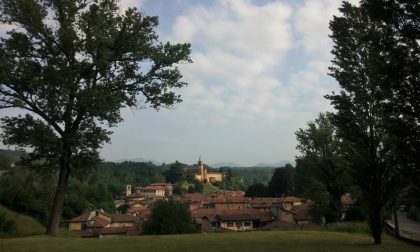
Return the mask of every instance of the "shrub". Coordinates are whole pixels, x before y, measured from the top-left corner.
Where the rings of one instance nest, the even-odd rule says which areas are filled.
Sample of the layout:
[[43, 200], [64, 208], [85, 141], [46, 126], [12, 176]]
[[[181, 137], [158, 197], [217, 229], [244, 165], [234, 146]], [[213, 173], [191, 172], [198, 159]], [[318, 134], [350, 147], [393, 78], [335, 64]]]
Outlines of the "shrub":
[[363, 208], [359, 206], [353, 206], [349, 208], [348, 208], [345, 214], [345, 221], [365, 221], [366, 219], [365, 212]]
[[407, 217], [414, 220], [419, 220], [419, 209], [415, 206], [410, 206], [408, 209], [407, 213]]
[[5, 234], [9, 234], [13, 233], [16, 229], [16, 223], [12, 220], [8, 220], [5, 215], [4, 213], [0, 213], [0, 235]]

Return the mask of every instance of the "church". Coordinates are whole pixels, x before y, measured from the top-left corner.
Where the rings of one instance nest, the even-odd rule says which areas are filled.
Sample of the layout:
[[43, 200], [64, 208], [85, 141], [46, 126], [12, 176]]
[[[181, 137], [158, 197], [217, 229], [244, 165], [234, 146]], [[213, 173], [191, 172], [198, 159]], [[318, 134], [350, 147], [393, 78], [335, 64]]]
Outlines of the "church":
[[221, 182], [225, 176], [225, 174], [220, 172], [215, 172], [209, 171], [204, 167], [204, 163], [201, 159], [200, 155], [198, 162], [198, 163], [186, 168], [185, 171], [187, 174], [191, 174], [194, 175], [195, 179], [200, 181], [217, 182]]

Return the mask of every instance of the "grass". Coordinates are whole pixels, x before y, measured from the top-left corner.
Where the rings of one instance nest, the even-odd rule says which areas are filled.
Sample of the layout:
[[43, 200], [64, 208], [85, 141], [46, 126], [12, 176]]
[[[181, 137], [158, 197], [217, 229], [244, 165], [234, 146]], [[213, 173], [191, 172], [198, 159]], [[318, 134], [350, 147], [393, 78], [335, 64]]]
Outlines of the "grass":
[[[0, 213], [5, 214], [7, 220], [14, 220], [16, 228], [11, 234], [4, 234], [0, 237], [17, 237], [28, 236], [41, 235], [45, 234], [46, 228], [39, 222], [35, 218], [25, 215], [17, 213], [7, 208], [0, 204]], [[71, 232], [70, 232], [65, 228], [59, 227], [59, 236], [66, 237], [77, 237]]]
[[377, 246], [372, 244], [372, 239], [367, 234], [320, 231], [255, 231], [257, 232], [235, 233], [210, 234], [171, 235], [165, 236], [108, 237], [97, 239], [86, 239], [70, 237], [55, 237], [39, 236], [20, 238], [0, 239], [0, 248], [4, 251], [13, 252], [34, 251], [32, 252], [43, 251], [53, 252], [76, 251], [80, 252], [89, 251], [113, 252], [120, 251], [129, 252], [134, 251], [139, 252], [160, 251], [164, 252], [175, 251], [180, 251], [187, 252], [191, 251], [209, 252], [213, 251], [222, 252], [239, 251], [243, 252], [250, 251], [256, 251], [260, 252], [271, 251], [338, 251], [342, 252], [351, 251], [420, 251], [420, 248], [397, 240], [389, 236], [384, 236], [382, 245]]
[[210, 183], [203, 183], [203, 193], [216, 192], [219, 190], [219, 189]]
[[[16, 229], [11, 235], [13, 236], [24, 236], [37, 235], [44, 234], [45, 232], [45, 227], [41, 224], [35, 219], [31, 217], [21, 214], [12, 211], [1, 205], [0, 206], [0, 213], [1, 213], [5, 214], [6, 218], [6, 219], [14, 221], [16, 225]], [[10, 235], [6, 235], [6, 236], [10, 236]]]

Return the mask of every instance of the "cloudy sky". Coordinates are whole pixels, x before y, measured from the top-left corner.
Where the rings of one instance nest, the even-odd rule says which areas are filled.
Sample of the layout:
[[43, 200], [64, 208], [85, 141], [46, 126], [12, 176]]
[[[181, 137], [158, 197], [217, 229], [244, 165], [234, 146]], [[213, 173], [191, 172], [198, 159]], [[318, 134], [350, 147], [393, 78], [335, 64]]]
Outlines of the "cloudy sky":
[[192, 164], [196, 162], [200, 153], [207, 164], [229, 161], [243, 165], [253, 165], [260, 162], [273, 163], [282, 160], [293, 160], [297, 153], [294, 131], [305, 126], [306, 122], [315, 118], [319, 112], [331, 110], [329, 103], [323, 96], [338, 88], [338, 83], [327, 75], [331, 54], [328, 24], [333, 15], [337, 15], [341, 0], [281, 0], [277, 1], [219, 0], [121, 0], [122, 7], [136, 6], [146, 14], [159, 16], [158, 32], [161, 41], [188, 42], [192, 45], [192, 64], [182, 64], [180, 68], [189, 86], [179, 91], [184, 101], [170, 110], [155, 111], [150, 109], [124, 111], [124, 121], [114, 131], [111, 144], [105, 145], [101, 153], [105, 160], [115, 160], [140, 157], [165, 162], [181, 161]]

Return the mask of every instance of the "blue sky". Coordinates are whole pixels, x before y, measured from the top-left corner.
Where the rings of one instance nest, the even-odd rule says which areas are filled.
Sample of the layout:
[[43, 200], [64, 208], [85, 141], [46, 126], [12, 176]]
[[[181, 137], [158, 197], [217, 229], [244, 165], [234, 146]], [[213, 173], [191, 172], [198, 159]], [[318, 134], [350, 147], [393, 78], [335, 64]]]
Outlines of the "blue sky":
[[158, 112], [148, 109], [123, 111], [124, 121], [114, 131], [110, 145], [106, 143], [100, 153], [105, 160], [116, 160], [141, 157], [164, 162], [180, 161], [191, 164], [196, 162], [200, 153], [207, 164], [229, 161], [243, 165], [253, 165], [260, 162], [271, 163], [283, 160], [293, 160], [297, 153], [294, 132], [316, 117], [318, 113], [332, 109], [323, 96], [338, 88], [338, 84], [327, 75], [331, 48], [328, 25], [333, 15], [337, 15], [341, 0], [261, 1], [233, 0], [198, 1], [188, 0], [121, 0], [121, 7], [136, 6], [146, 14], [159, 16], [160, 23], [158, 30], [161, 41], [188, 42], [192, 45], [192, 64], [183, 64], [179, 66], [183, 74], [183, 79], [190, 85], [178, 91], [185, 102], [176, 105], [172, 110], [163, 109]]

